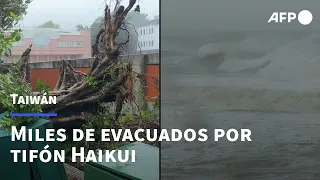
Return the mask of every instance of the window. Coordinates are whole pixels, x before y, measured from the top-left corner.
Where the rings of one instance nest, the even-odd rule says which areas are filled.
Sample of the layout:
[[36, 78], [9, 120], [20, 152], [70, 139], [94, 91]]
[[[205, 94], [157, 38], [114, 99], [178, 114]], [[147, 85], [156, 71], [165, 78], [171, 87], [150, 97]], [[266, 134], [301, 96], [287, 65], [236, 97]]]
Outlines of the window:
[[152, 28], [152, 33], [154, 33], [154, 28]]
[[144, 34], [143, 33], [142, 28], [141, 31], [140, 35]]
[[154, 46], [154, 43], [152, 39], [151, 43], [152, 45], [150, 46]]
[[83, 42], [79, 41], [58, 41], [58, 47], [71, 47], [75, 48], [78, 47], [83, 47]]
[[83, 43], [80, 41], [78, 42], [77, 43], [77, 47], [83, 47]]

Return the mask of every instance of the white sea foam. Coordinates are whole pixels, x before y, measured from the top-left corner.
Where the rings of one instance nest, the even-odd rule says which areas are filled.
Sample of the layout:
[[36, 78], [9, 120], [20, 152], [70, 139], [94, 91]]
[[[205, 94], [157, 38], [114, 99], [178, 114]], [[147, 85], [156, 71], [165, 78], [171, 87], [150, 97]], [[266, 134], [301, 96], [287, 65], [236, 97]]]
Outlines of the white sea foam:
[[[215, 54], [219, 52], [224, 52], [226, 55], [224, 62], [219, 65], [217, 69], [228, 72], [237, 72], [249, 69], [255, 68], [259, 69], [256, 75], [260, 76], [274, 78], [285, 78], [289, 79], [293, 78], [297, 79], [298, 78], [316, 78], [320, 76], [320, 53], [319, 49], [320, 41], [320, 35], [310, 34], [310, 35], [293, 37], [295, 36], [288, 37], [276, 36], [261, 36], [251, 37], [239, 42], [227, 43], [221, 44], [215, 43], [207, 44], [199, 48], [197, 56], [200, 58], [206, 55]], [[250, 54], [254, 54], [256, 53], [260, 53], [264, 56], [250, 58]], [[239, 55], [243, 56], [247, 54], [248, 57], [244, 58]], [[215, 62], [215, 59], [211, 60]], [[215, 71], [216, 69], [211, 69]]]

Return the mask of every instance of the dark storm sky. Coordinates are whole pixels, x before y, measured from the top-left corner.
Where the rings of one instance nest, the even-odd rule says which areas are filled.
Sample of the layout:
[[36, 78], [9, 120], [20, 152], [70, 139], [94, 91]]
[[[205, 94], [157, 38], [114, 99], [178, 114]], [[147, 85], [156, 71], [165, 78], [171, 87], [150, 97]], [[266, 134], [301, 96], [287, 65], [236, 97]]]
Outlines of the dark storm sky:
[[[273, 30], [278, 31], [282, 30], [289, 31], [299, 30], [300, 31], [320, 30], [319, 26], [320, 16], [320, 12], [319, 8], [320, 2], [319, 0], [269, 0], [189, 0], [161, 0], [162, 35], [169, 33], [182, 33], [179, 31], [190, 32], [206, 33], [214, 31], [269, 31]], [[289, 12], [287, 11], [299, 13], [302, 10], [310, 10], [313, 14], [313, 21], [309, 26], [304, 26], [295, 21], [294, 23], [286, 24], [268, 24], [267, 22], [273, 12], [282, 11]]]

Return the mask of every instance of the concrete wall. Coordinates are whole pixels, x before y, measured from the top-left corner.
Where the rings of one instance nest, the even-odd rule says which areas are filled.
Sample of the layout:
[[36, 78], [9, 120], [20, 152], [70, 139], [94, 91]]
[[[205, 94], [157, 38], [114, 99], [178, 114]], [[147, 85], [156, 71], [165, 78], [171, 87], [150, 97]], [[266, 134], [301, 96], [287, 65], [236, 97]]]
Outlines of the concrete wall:
[[[149, 64], [155, 64], [159, 65], [159, 53], [153, 53], [151, 54], [142, 54], [136, 55], [120, 56], [122, 59], [130, 62], [135, 65], [144, 64], [148, 65]], [[60, 61], [50, 61], [46, 62], [40, 62], [30, 63], [30, 69], [50, 69], [59, 68], [60, 64]], [[88, 68], [92, 65], [94, 58], [83, 58], [85, 59], [80, 59], [66, 60], [71, 63], [74, 68]]]

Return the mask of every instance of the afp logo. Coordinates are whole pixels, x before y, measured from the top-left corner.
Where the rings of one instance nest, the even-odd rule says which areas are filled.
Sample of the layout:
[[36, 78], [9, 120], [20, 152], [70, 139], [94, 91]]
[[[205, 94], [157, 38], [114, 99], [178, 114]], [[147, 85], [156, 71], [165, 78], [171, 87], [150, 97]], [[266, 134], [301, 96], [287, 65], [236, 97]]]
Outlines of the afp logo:
[[299, 23], [300, 23], [303, 25], [307, 25], [311, 23], [313, 19], [313, 16], [311, 12], [307, 10], [303, 10], [297, 14], [293, 12], [273, 12], [271, 16], [268, 21], [268, 23], [285, 23], [283, 22], [289, 23], [298, 18]]

